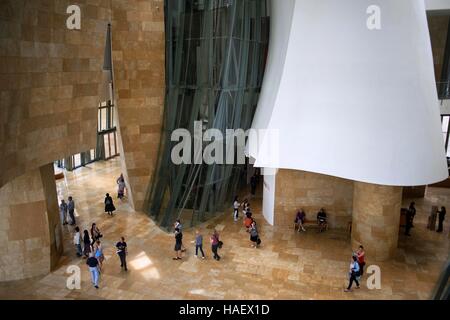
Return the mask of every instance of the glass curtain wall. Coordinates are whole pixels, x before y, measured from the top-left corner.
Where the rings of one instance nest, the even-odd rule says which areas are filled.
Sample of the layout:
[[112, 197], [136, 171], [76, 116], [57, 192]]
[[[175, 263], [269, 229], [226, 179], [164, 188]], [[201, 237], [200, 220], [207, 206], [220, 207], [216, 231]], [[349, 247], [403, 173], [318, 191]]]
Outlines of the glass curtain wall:
[[[174, 165], [171, 159], [171, 150], [178, 142], [171, 141], [171, 133], [178, 128], [187, 129], [194, 137], [194, 121], [200, 121], [202, 133], [211, 128], [219, 129], [225, 138], [226, 129], [247, 129], [251, 126], [259, 95], [263, 77], [268, 47], [269, 21], [266, 0], [189, 0], [185, 1], [173, 0], [165, 0], [166, 62], [166, 91], [164, 123], [158, 163], [155, 173], [152, 188], [148, 196], [148, 212], [161, 227], [170, 228], [176, 218], [181, 218], [188, 227], [203, 222], [230, 207], [239, 182], [243, 175], [245, 165], [231, 164], [189, 164]], [[203, 150], [208, 143], [203, 142]]]

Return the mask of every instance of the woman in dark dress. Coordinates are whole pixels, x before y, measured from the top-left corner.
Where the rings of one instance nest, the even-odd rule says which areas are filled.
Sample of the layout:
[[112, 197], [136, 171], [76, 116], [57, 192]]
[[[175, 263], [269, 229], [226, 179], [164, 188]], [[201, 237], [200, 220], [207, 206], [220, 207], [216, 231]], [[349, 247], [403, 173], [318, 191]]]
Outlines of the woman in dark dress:
[[85, 257], [89, 257], [89, 255], [91, 251], [91, 241], [88, 230], [84, 230], [83, 240], [84, 246], [84, 248], [83, 252], [85, 256]]
[[182, 233], [179, 228], [175, 228], [175, 245], [174, 249], [176, 252], [176, 257], [173, 258], [173, 260], [181, 260], [182, 241]]
[[115, 206], [114, 206], [112, 197], [107, 193], [104, 201], [105, 205], [105, 212], [112, 216], [114, 211], [116, 210]]

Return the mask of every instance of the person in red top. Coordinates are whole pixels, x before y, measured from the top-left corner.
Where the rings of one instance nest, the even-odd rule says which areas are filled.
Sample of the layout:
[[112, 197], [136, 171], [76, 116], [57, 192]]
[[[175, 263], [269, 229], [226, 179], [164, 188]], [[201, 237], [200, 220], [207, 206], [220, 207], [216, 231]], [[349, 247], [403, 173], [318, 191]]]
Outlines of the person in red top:
[[363, 275], [363, 271], [365, 264], [365, 254], [364, 249], [362, 245], [360, 245], [356, 253], [357, 257], [357, 261], [360, 267], [360, 273], [361, 277]]

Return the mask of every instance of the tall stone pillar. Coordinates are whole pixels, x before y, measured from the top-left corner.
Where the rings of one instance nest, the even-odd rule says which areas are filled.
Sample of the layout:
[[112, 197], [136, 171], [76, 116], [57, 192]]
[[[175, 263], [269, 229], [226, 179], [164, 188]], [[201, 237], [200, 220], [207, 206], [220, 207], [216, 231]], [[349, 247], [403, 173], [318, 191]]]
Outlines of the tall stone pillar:
[[61, 226], [59, 215], [53, 165], [51, 163], [36, 169], [28, 171], [0, 188], [0, 282], [18, 280], [44, 275], [50, 272], [52, 268], [56, 267], [63, 252]]
[[382, 261], [392, 257], [395, 253], [397, 247], [399, 228], [401, 203], [402, 197], [402, 187], [384, 186], [364, 183], [354, 181], [353, 209], [352, 228], [352, 246], [355, 250], [361, 244], [365, 247], [366, 254], [370, 260]]

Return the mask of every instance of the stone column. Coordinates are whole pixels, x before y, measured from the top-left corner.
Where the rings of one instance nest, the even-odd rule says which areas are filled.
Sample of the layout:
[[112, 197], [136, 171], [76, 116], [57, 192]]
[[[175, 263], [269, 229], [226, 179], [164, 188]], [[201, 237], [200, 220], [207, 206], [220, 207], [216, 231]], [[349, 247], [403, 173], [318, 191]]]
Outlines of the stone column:
[[362, 244], [364, 246], [368, 259], [372, 260], [383, 261], [393, 256], [397, 247], [399, 228], [401, 203], [402, 197], [402, 187], [384, 186], [364, 183], [354, 181], [353, 209], [352, 228], [352, 246], [354, 250]]
[[9, 182], [0, 189], [0, 282], [24, 279], [44, 275], [50, 272], [52, 268], [56, 266], [63, 251], [62, 242], [61, 223], [59, 217], [55, 181], [54, 177], [53, 164], [49, 164], [37, 169], [28, 171], [19, 177]]

